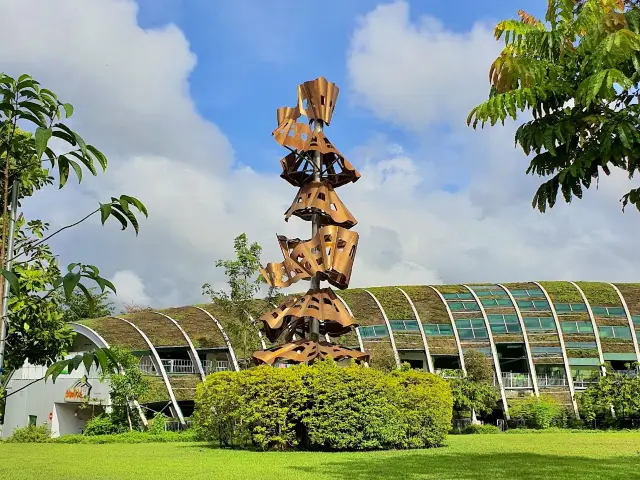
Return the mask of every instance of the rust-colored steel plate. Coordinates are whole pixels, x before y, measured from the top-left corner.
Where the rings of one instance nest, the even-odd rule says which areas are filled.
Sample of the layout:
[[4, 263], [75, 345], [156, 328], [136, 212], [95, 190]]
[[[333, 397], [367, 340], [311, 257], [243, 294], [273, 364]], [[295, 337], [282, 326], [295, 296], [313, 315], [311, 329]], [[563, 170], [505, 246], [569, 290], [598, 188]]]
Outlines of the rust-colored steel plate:
[[349, 229], [356, 225], [357, 221], [342, 202], [330, 184], [326, 182], [313, 182], [305, 184], [301, 187], [292, 204], [285, 214], [285, 221], [287, 221], [293, 215], [310, 222], [315, 214], [320, 215], [323, 219], [322, 223], [327, 224], [327, 223]]
[[369, 361], [369, 354], [357, 350], [349, 349], [344, 347], [326, 342], [315, 342], [303, 339], [292, 342], [263, 351], [258, 351], [253, 354], [254, 361], [258, 364], [264, 364], [271, 365], [279, 360], [292, 361], [298, 363], [311, 363], [316, 360], [322, 360], [326, 358], [332, 358], [337, 361], [348, 359], [354, 359], [357, 363]]

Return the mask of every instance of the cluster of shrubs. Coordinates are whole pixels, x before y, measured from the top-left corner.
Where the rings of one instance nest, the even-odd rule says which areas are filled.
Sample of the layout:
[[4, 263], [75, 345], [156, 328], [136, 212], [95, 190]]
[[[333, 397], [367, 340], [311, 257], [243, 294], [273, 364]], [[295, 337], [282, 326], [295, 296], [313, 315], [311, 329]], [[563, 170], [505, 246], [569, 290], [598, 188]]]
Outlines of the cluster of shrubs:
[[88, 421], [82, 434], [68, 435], [52, 438], [50, 427], [46, 423], [38, 426], [32, 425], [14, 430], [11, 436], [5, 440], [10, 443], [62, 443], [69, 444], [84, 443], [93, 444], [116, 443], [151, 443], [196, 441], [194, 431], [175, 432], [165, 431], [165, 424], [166, 418], [162, 415], [156, 415], [149, 423], [148, 428], [144, 431], [136, 430], [129, 430], [128, 426], [121, 424], [117, 417], [105, 413], [94, 417]]
[[450, 427], [452, 415], [452, 395], [448, 383], [440, 377], [424, 372], [405, 369], [388, 373], [355, 365], [340, 368], [332, 359], [310, 366], [298, 365], [287, 368], [260, 367], [238, 372], [219, 372], [208, 377], [197, 389], [194, 417], [197, 434], [201, 439], [219, 442], [224, 446], [266, 449], [285, 449], [293, 447], [324, 450], [407, 448], [435, 447], [441, 445]]

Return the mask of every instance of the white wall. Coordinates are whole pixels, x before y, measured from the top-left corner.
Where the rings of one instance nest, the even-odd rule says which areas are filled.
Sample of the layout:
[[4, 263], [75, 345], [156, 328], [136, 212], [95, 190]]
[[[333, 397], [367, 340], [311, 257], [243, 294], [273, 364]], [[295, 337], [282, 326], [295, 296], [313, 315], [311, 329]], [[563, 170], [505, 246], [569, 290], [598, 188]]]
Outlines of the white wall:
[[[37, 424], [50, 423], [54, 437], [66, 433], [73, 433], [66, 430], [77, 430], [76, 420], [73, 414], [80, 404], [66, 403], [64, 397], [66, 390], [74, 384], [84, 373], [84, 367], [82, 367], [71, 375], [61, 375], [54, 384], [50, 379], [46, 382], [41, 380], [14, 394], [7, 397], [6, 402], [4, 425], [2, 432], [2, 437], [9, 437], [15, 428], [23, 427], [28, 425], [29, 415], [37, 415]], [[32, 382], [34, 378], [29, 377], [41, 378], [37, 367], [26, 366], [25, 371], [17, 370], [7, 386], [7, 394], [16, 391]], [[102, 383], [93, 370], [89, 376], [88, 381], [92, 386], [90, 396], [100, 401], [105, 405], [109, 403], [109, 387], [108, 382]], [[54, 422], [48, 421], [51, 413], [54, 418]], [[74, 419], [72, 422], [69, 416], [69, 411]], [[54, 407], [56, 403], [61, 404], [59, 408]]]

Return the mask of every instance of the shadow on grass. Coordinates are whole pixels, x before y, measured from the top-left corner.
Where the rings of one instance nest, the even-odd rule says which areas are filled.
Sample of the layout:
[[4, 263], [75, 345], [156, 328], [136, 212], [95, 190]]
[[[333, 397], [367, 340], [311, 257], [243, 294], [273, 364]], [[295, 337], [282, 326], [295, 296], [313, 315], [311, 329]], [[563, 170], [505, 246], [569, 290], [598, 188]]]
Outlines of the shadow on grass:
[[576, 479], [621, 480], [640, 479], [640, 457], [617, 457], [604, 459], [524, 453], [520, 454], [509, 453], [501, 454], [442, 454], [434, 455], [429, 451], [411, 453], [400, 453], [396, 455], [382, 455], [377, 458], [375, 454], [366, 457], [338, 459], [334, 457], [330, 461], [313, 467], [292, 466], [288, 468], [308, 475], [310, 479], [323, 474], [338, 479], [361, 480], [379, 479], [394, 480], [407, 480], [420, 478], [474, 480], [527, 480], [531, 479], [572, 480]]

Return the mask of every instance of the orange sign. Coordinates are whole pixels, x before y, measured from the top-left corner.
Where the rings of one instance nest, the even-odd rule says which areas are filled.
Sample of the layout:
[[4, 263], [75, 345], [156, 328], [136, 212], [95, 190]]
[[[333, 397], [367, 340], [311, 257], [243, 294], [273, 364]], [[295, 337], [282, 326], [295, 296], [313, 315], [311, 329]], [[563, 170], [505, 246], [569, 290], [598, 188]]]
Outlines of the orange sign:
[[78, 403], [84, 402], [89, 400], [89, 395], [91, 391], [91, 386], [86, 380], [86, 376], [68, 388], [65, 392], [64, 398], [65, 402]]

